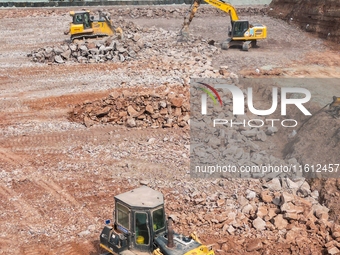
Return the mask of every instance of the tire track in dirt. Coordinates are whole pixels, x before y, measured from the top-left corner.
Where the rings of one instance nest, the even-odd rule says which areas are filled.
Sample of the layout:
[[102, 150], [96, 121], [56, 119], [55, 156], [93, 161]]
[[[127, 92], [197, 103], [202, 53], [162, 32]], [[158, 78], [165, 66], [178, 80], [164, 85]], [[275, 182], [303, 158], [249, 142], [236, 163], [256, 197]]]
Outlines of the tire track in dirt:
[[84, 129], [80, 131], [68, 132], [56, 132], [51, 134], [45, 135], [40, 134], [27, 136], [28, 135], [18, 137], [14, 137], [9, 140], [3, 142], [3, 146], [14, 147], [34, 147], [47, 145], [50, 146], [52, 145], [57, 146], [63, 146], [69, 144], [74, 144], [74, 142], [79, 142], [77, 143], [82, 144], [90, 142], [94, 142], [98, 143], [98, 142], [107, 140], [107, 136], [105, 139], [99, 134], [94, 134], [93, 132], [86, 130], [84, 133]]
[[32, 100], [28, 100], [23, 103], [32, 109], [37, 110], [45, 109], [44, 110], [51, 108], [65, 108], [67, 109], [76, 105], [82, 103], [87, 100], [94, 101], [108, 96], [111, 91], [113, 91], [113, 89], [106, 91], [95, 92], [85, 93], [73, 94], [65, 95], [54, 97], [48, 97]]
[[94, 218], [93, 214], [89, 211], [82, 205], [70, 194], [67, 191], [51, 180], [47, 181], [48, 180], [39, 179], [41, 180], [37, 181], [37, 185], [38, 185], [51, 194], [56, 198], [60, 197], [63, 203], [67, 203], [71, 205], [72, 207], [81, 211], [83, 216], [87, 216], [90, 220]]
[[31, 246], [23, 248], [22, 249], [21, 253], [24, 255], [46, 255], [51, 254], [47, 248], [42, 245], [33, 245], [35, 246]]
[[15, 137], [9, 140], [3, 142], [3, 146], [11, 149], [11, 151], [18, 152], [23, 152], [27, 153], [31, 152], [35, 153], [38, 152], [55, 153], [57, 154], [64, 150], [65, 150], [65, 146], [75, 146], [83, 144], [82, 139], [83, 139], [88, 143], [96, 140], [96, 137], [90, 134], [89, 135], [78, 133], [80, 134], [73, 135], [68, 132], [64, 134], [56, 133], [49, 135], [24, 136], [19, 137]]
[[56, 247], [54, 246], [50, 248], [45, 245], [35, 245], [23, 247], [20, 252], [24, 255], [48, 255], [52, 254], [65, 255], [79, 255], [90, 254], [95, 253], [95, 249], [93, 245], [89, 245], [87, 242], [80, 244], [73, 242], [69, 243], [67, 243]]
[[21, 221], [20, 225], [21, 224], [24, 224], [22, 225], [27, 226], [31, 223], [39, 223], [41, 220], [41, 214], [33, 207], [28, 203], [27, 203], [25, 199], [21, 198], [22, 194], [17, 194], [14, 190], [1, 185], [0, 188], [0, 194], [1, 194], [7, 198], [8, 198], [8, 203], [12, 203], [14, 209], [15, 207], [20, 213], [25, 220]]
[[[93, 131], [91, 130], [85, 130], [65, 132], [57, 132], [46, 135], [41, 134], [35, 135], [26, 135], [11, 137], [11, 139], [7, 139], [2, 142], [2, 145], [7, 151], [6, 153], [0, 149], [0, 158], [12, 155], [12, 156], [6, 159], [13, 163], [17, 163], [15, 159], [20, 159], [21, 162], [23, 160], [14, 154], [21, 153], [29, 155], [38, 154], [46, 154], [61, 155], [65, 154], [69, 150], [77, 147], [82, 148], [86, 144], [96, 144], [105, 145], [110, 142], [109, 135], [107, 130], [103, 128], [100, 128]], [[12, 152], [8, 152], [9, 150]]]
[[25, 161], [22, 156], [19, 156], [14, 153], [12, 152], [14, 151], [9, 151], [3, 148], [0, 148], [0, 162], [3, 161], [9, 164], [14, 165], [21, 165], [25, 163]]
[[67, 243], [56, 248], [52, 250], [53, 255], [54, 254], [67, 255], [75, 255], [94, 254], [99, 254], [97, 250], [94, 246], [87, 241], [86, 241], [82, 243], [70, 242], [72, 243]]

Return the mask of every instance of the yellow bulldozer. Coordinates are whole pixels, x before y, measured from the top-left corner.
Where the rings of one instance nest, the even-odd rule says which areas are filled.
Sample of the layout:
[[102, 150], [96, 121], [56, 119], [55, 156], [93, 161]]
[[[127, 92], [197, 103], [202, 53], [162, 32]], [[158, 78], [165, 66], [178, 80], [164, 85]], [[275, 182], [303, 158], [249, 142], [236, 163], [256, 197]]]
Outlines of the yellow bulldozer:
[[116, 34], [121, 38], [123, 37], [123, 30], [119, 27], [114, 29], [113, 22], [108, 15], [100, 11], [99, 12], [99, 19], [95, 20], [94, 16], [90, 16], [90, 11], [86, 10], [87, 11], [70, 11], [70, 16], [72, 17], [72, 21], [70, 24], [69, 30], [65, 32], [65, 35], [70, 33], [72, 42], [75, 39], [82, 39], [94, 37], [109, 36]]
[[[261, 24], [251, 24], [246, 20], [239, 20], [239, 18], [235, 8], [231, 4], [227, 3], [222, 0], [203, 0], [207, 3], [214, 6], [219, 9], [229, 14], [231, 21], [231, 29], [228, 34], [228, 39], [221, 44], [222, 49], [228, 50], [230, 46], [237, 45], [242, 45], [242, 50], [247, 51], [252, 47], [255, 47], [257, 43], [257, 40], [265, 39], [267, 36], [267, 27]], [[202, 0], [194, 0], [190, 8], [189, 15], [185, 16], [183, 25], [181, 29], [179, 41], [184, 41], [188, 40], [189, 34], [189, 26], [195, 15], [200, 5]]]
[[202, 245], [195, 232], [189, 236], [187, 236], [175, 233], [173, 229], [173, 219], [169, 216], [167, 220], [165, 216], [163, 194], [146, 186], [142, 186], [133, 190], [118, 195], [114, 197], [115, 203], [115, 208], [113, 216], [114, 220], [113, 224], [108, 219], [100, 235], [100, 246], [107, 254], [126, 255], [139, 255], [143, 254], [162, 255], [215, 255], [211, 246]]

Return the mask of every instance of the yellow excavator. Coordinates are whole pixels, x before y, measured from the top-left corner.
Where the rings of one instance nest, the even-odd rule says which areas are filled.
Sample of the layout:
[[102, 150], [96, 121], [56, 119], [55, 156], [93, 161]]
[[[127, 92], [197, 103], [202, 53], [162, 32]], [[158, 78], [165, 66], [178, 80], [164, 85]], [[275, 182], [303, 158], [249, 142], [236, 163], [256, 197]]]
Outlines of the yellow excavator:
[[114, 219], [113, 225], [108, 219], [100, 235], [100, 247], [106, 252], [105, 255], [115, 254], [116, 255], [215, 255], [212, 246], [208, 246], [201, 243], [196, 234], [194, 233], [189, 236], [182, 235], [174, 232], [173, 227], [173, 217], [165, 218], [164, 201], [163, 194], [146, 186], [142, 186], [133, 190], [114, 196], [115, 208], [113, 217]]
[[[203, 0], [207, 3], [214, 6], [219, 9], [227, 13], [229, 13], [231, 21], [231, 29], [228, 35], [228, 39], [221, 44], [222, 49], [228, 50], [230, 46], [237, 45], [242, 45], [242, 50], [247, 51], [252, 47], [255, 47], [257, 43], [257, 40], [265, 39], [267, 36], [267, 27], [261, 24], [251, 24], [246, 20], [239, 20], [236, 10], [232, 5], [221, 0]], [[181, 30], [180, 35], [179, 41], [187, 41], [189, 36], [189, 26], [197, 11], [200, 5], [202, 0], [193, 0], [192, 4], [189, 11], [189, 15], [185, 16], [183, 25]]]
[[70, 11], [70, 15], [72, 19], [69, 30], [64, 33], [66, 35], [70, 33], [72, 42], [75, 39], [81, 39], [94, 37], [107, 36], [111, 36], [117, 33], [119, 37], [123, 37], [123, 30], [119, 27], [115, 29], [112, 21], [108, 15], [100, 11], [99, 12], [99, 19], [95, 20], [93, 16], [90, 16], [90, 11], [86, 10], [87, 11]]

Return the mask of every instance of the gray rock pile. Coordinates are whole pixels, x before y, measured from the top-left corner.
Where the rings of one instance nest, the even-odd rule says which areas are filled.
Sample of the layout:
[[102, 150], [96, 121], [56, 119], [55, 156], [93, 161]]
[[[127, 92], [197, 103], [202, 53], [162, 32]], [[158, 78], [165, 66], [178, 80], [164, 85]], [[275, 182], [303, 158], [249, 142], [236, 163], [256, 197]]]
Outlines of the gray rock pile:
[[[138, 7], [122, 9], [109, 9], [111, 16], [124, 16], [128, 15], [132, 18], [136, 18], [145, 17], [149, 18], [178, 17], [178, 16], [183, 17], [187, 14], [189, 8], [189, 4], [188, 6], [177, 7], [164, 6], [160, 8], [159, 6], [155, 7], [149, 6], [147, 8], [143, 7]], [[237, 7], [238, 14], [242, 14], [247, 15], [248, 14], [266, 15], [269, 8], [260, 6], [259, 7], [253, 6], [249, 6], [247, 7]], [[198, 16], [203, 15], [221, 15], [226, 14], [218, 9], [207, 4], [202, 4], [199, 8], [199, 10], [196, 15]]]
[[147, 127], [158, 128], [187, 127], [190, 118], [189, 113], [190, 105], [183, 93], [177, 93], [164, 91], [159, 93], [149, 90], [139, 91], [130, 89], [130, 90], [117, 91], [113, 92], [106, 98], [92, 102], [86, 102], [82, 105], [78, 105], [70, 114], [70, 118], [75, 121], [78, 121], [84, 124], [88, 127], [96, 123], [109, 123], [115, 125], [125, 125], [128, 127]]
[[[302, 178], [293, 180], [288, 178], [280, 179], [275, 178], [270, 181], [256, 184], [252, 183], [248, 189], [237, 184], [245, 180], [216, 180], [208, 184], [205, 179], [201, 189], [198, 184], [188, 183], [184, 187], [180, 187], [168, 197], [167, 209], [177, 217], [177, 228], [184, 232], [197, 231], [201, 233], [208, 231], [215, 234], [214, 240], [220, 235], [221, 240], [217, 242], [216, 252], [220, 254], [231, 252], [235, 244], [231, 245], [233, 239], [244, 240], [237, 243], [238, 250], [249, 252], [271, 250], [275, 244], [288, 254], [338, 254], [340, 247], [340, 225], [330, 220], [328, 216], [329, 209], [318, 202], [318, 192], [311, 190], [307, 182]], [[209, 185], [209, 193], [203, 185]], [[320, 244], [317, 248], [316, 243]]]
[[50, 47], [50, 46], [33, 51], [28, 55], [34, 62], [47, 63], [55, 63], [62, 64], [69, 61], [83, 63], [100, 63], [108, 61], [115, 62], [124, 62], [135, 58], [140, 50], [148, 46], [144, 44], [139, 33], [141, 29], [137, 27], [134, 23], [121, 21], [120, 26], [126, 31], [125, 36], [120, 40], [117, 36], [98, 38], [100, 39], [93, 39], [89, 38], [84, 40], [80, 40], [76, 39], [72, 42], [66, 42], [60, 45]]
[[[185, 5], [151, 6], [144, 7], [135, 5], [127, 6], [125, 8], [118, 7], [113, 7], [102, 9], [101, 11], [109, 12], [112, 17], [116, 18], [121, 16], [124, 17], [137, 18], [141, 17], [154, 18], [162, 18], [183, 17], [187, 12], [189, 8], [189, 5]], [[0, 17], [3, 18], [33, 17], [45, 17], [61, 15], [68, 15], [64, 8], [59, 9], [57, 8], [53, 10], [47, 9], [37, 8], [33, 10], [22, 8], [24, 9], [16, 9], [14, 13], [10, 11], [1, 13]], [[269, 8], [261, 6], [250, 6], [244, 7], [238, 6], [237, 9], [238, 14], [244, 15], [251, 14], [258, 14], [267, 15]], [[210, 15], [224, 15], [225, 13], [207, 4], [202, 4], [199, 9], [197, 15], [205, 14]], [[90, 11], [96, 16], [98, 14], [97, 7]], [[91, 7], [86, 9], [92, 9]]]
[[170, 31], [155, 27], [145, 28], [140, 27], [131, 22], [126, 22], [120, 19], [115, 26], [123, 28], [124, 34], [123, 39], [118, 39], [118, 36], [98, 38], [100, 39], [88, 38], [84, 40], [75, 40], [72, 42], [65, 42], [61, 45], [49, 46], [35, 50], [27, 55], [33, 62], [62, 64], [68, 62], [91, 63], [114, 62], [123, 62], [131, 60], [143, 61], [146, 66], [162, 65], [163, 69], [166, 68], [167, 72], [172, 72], [172, 77], [180, 72], [176, 69], [180, 68], [183, 75], [192, 74], [196, 74], [200, 77], [204, 76], [220, 77], [229, 74], [225, 69], [221, 70], [215, 70], [212, 65], [211, 57], [220, 51], [220, 45], [211, 45], [205, 40], [196, 36], [192, 36], [189, 43], [183, 43], [177, 42], [178, 32]]

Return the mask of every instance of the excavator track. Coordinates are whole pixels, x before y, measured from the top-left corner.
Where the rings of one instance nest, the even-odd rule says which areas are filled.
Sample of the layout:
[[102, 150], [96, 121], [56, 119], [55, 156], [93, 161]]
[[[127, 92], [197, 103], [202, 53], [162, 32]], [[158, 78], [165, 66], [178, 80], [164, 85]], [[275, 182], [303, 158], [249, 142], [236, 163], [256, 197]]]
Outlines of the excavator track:
[[252, 41], [245, 41], [244, 43], [243, 41], [242, 50], [244, 51], [248, 51], [249, 49], [249, 47], [250, 49], [252, 45]]
[[256, 47], [256, 40], [242, 41], [234, 41], [230, 38], [227, 39], [227, 40], [221, 43], [221, 48], [224, 50], [228, 50], [230, 47], [235, 45], [242, 46], [242, 50], [244, 51], [248, 51], [251, 47]]

